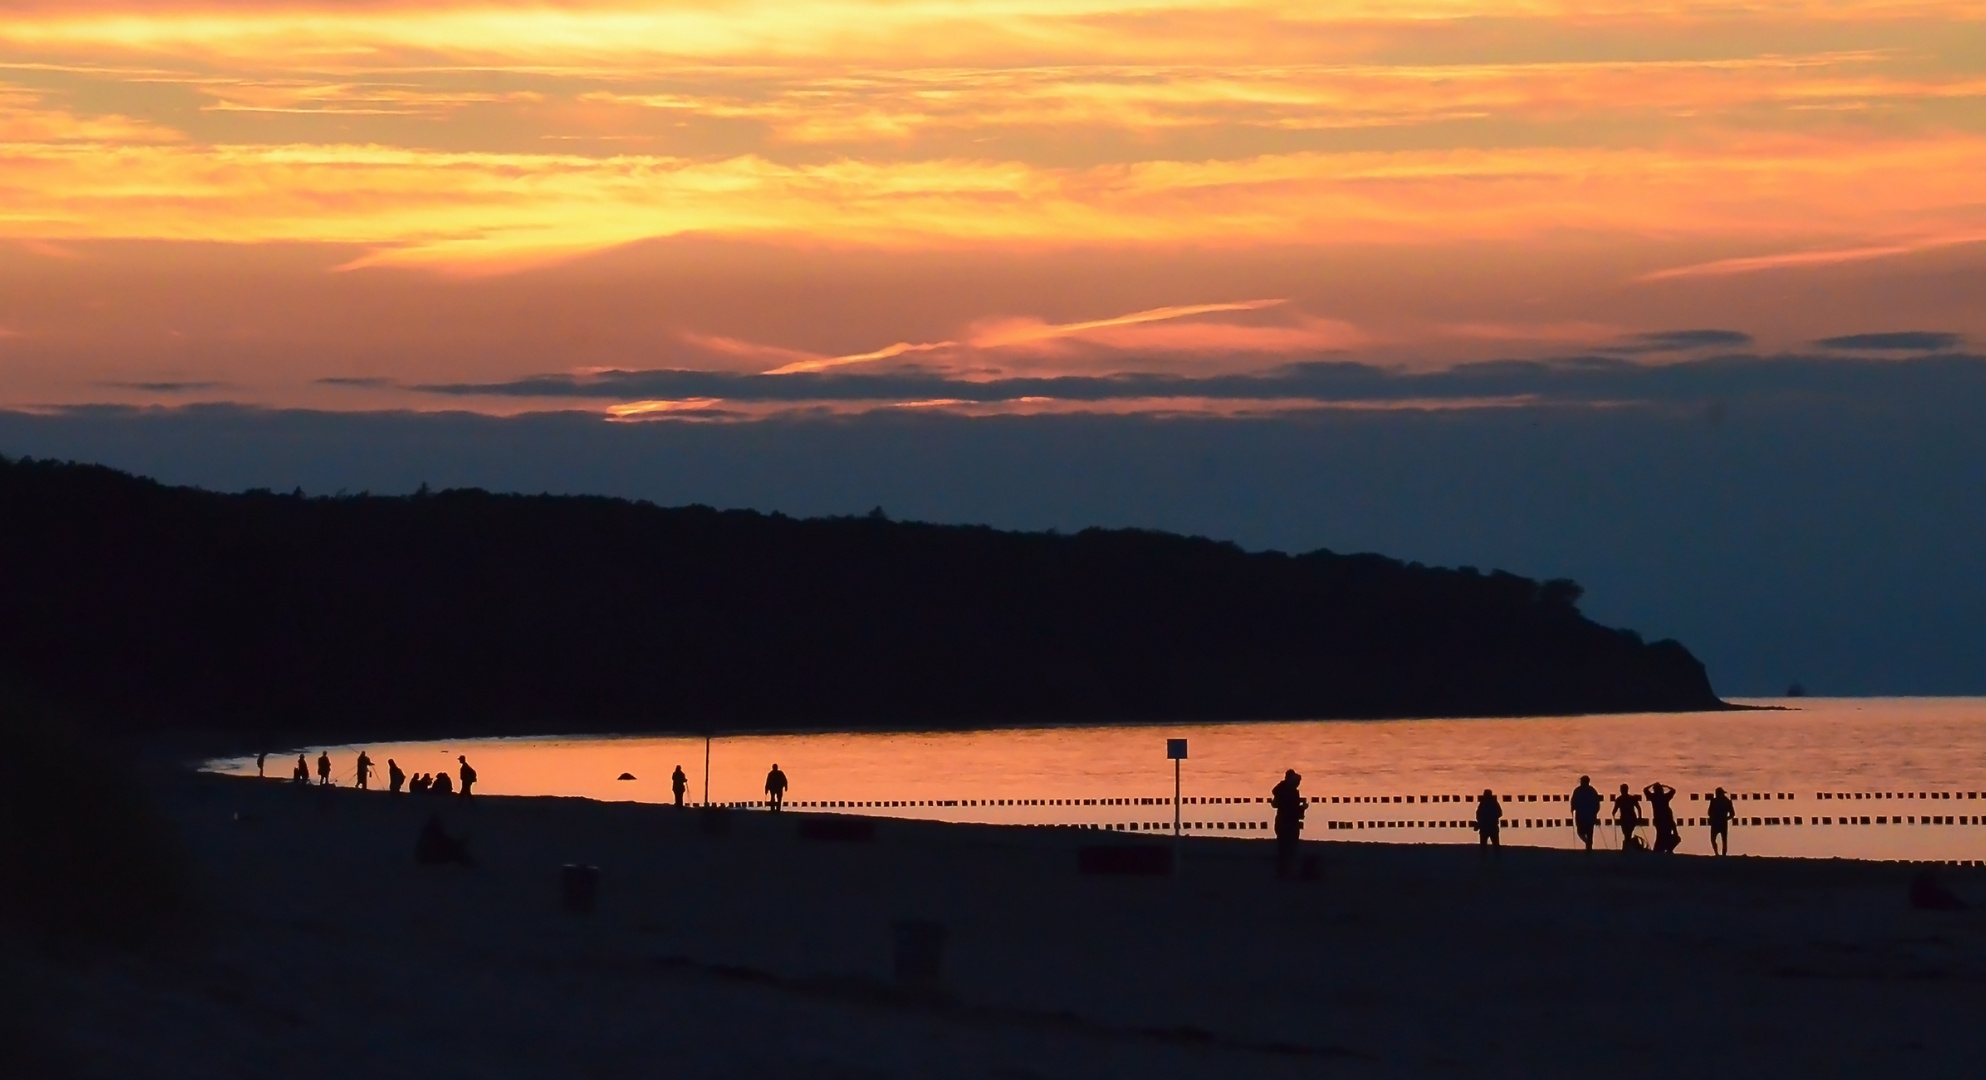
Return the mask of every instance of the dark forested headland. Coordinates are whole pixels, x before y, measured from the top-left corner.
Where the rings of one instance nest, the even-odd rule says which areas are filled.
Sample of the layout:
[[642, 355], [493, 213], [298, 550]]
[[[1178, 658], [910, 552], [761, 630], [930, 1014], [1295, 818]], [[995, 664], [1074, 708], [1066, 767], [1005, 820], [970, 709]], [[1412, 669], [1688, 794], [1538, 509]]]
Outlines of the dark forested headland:
[[214, 492], [169, 487], [100, 467], [0, 458], [0, 676], [71, 709], [131, 729], [354, 732], [375, 736], [465, 733], [976, 725], [1055, 721], [1498, 715], [1720, 708], [1701, 665], [1683, 646], [1597, 625], [1579, 614], [1577, 585], [1407, 564], [1374, 555], [1248, 553], [1230, 544], [1147, 531], [1091, 529], [1071, 536], [896, 522], [879, 515], [813, 520], [590, 497], [511, 496], [464, 490], [391, 497]]

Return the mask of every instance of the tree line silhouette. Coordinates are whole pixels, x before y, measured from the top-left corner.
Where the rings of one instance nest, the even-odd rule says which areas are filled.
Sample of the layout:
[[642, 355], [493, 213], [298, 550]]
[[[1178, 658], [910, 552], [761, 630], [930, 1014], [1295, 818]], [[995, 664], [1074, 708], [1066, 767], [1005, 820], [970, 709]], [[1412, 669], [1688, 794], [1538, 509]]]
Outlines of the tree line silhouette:
[[0, 457], [0, 673], [71, 708], [134, 730], [338, 731], [371, 736], [465, 733], [972, 726], [1059, 721], [1510, 715], [1721, 708], [1701, 665], [1682, 645], [1600, 626], [1580, 615], [1577, 584], [1409, 564], [1376, 555], [1250, 553], [1227, 543], [1150, 531], [1092, 529], [1068, 535], [890, 521], [883, 515], [813, 519], [592, 497], [498, 495], [471, 488], [394, 497], [214, 492], [162, 484], [98, 466]]

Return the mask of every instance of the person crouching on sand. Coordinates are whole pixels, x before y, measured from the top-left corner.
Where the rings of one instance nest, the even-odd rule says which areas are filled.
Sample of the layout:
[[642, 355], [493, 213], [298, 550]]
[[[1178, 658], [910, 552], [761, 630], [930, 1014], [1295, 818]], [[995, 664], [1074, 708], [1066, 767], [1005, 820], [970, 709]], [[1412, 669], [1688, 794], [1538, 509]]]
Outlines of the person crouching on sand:
[[1491, 790], [1486, 788], [1479, 799], [1476, 810], [1476, 825], [1479, 836], [1479, 852], [1494, 848], [1500, 853], [1500, 822], [1502, 815], [1501, 806]]

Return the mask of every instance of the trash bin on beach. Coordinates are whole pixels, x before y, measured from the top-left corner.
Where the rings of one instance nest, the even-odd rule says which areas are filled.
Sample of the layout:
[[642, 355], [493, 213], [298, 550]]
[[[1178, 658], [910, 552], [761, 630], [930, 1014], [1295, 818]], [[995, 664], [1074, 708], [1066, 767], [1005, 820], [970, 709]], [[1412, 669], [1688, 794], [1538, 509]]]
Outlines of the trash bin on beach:
[[564, 912], [580, 914], [592, 912], [596, 906], [600, 874], [599, 869], [594, 866], [578, 864], [565, 864], [561, 869], [561, 907]]
[[943, 949], [947, 933], [943, 925], [929, 920], [905, 919], [892, 923], [894, 950], [894, 973], [897, 983], [915, 986], [935, 986], [941, 981]]

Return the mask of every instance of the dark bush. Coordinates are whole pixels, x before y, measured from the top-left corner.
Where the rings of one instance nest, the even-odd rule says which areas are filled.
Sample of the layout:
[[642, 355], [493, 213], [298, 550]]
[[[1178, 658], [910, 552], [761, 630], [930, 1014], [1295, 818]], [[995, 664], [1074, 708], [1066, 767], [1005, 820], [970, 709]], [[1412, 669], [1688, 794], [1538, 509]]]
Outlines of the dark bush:
[[116, 749], [13, 692], [0, 691], [0, 731], [10, 768], [6, 782], [0, 785], [0, 919], [46, 942], [134, 948], [154, 943], [183, 921], [188, 911], [185, 867], [173, 833], [149, 796], [139, 773]]

